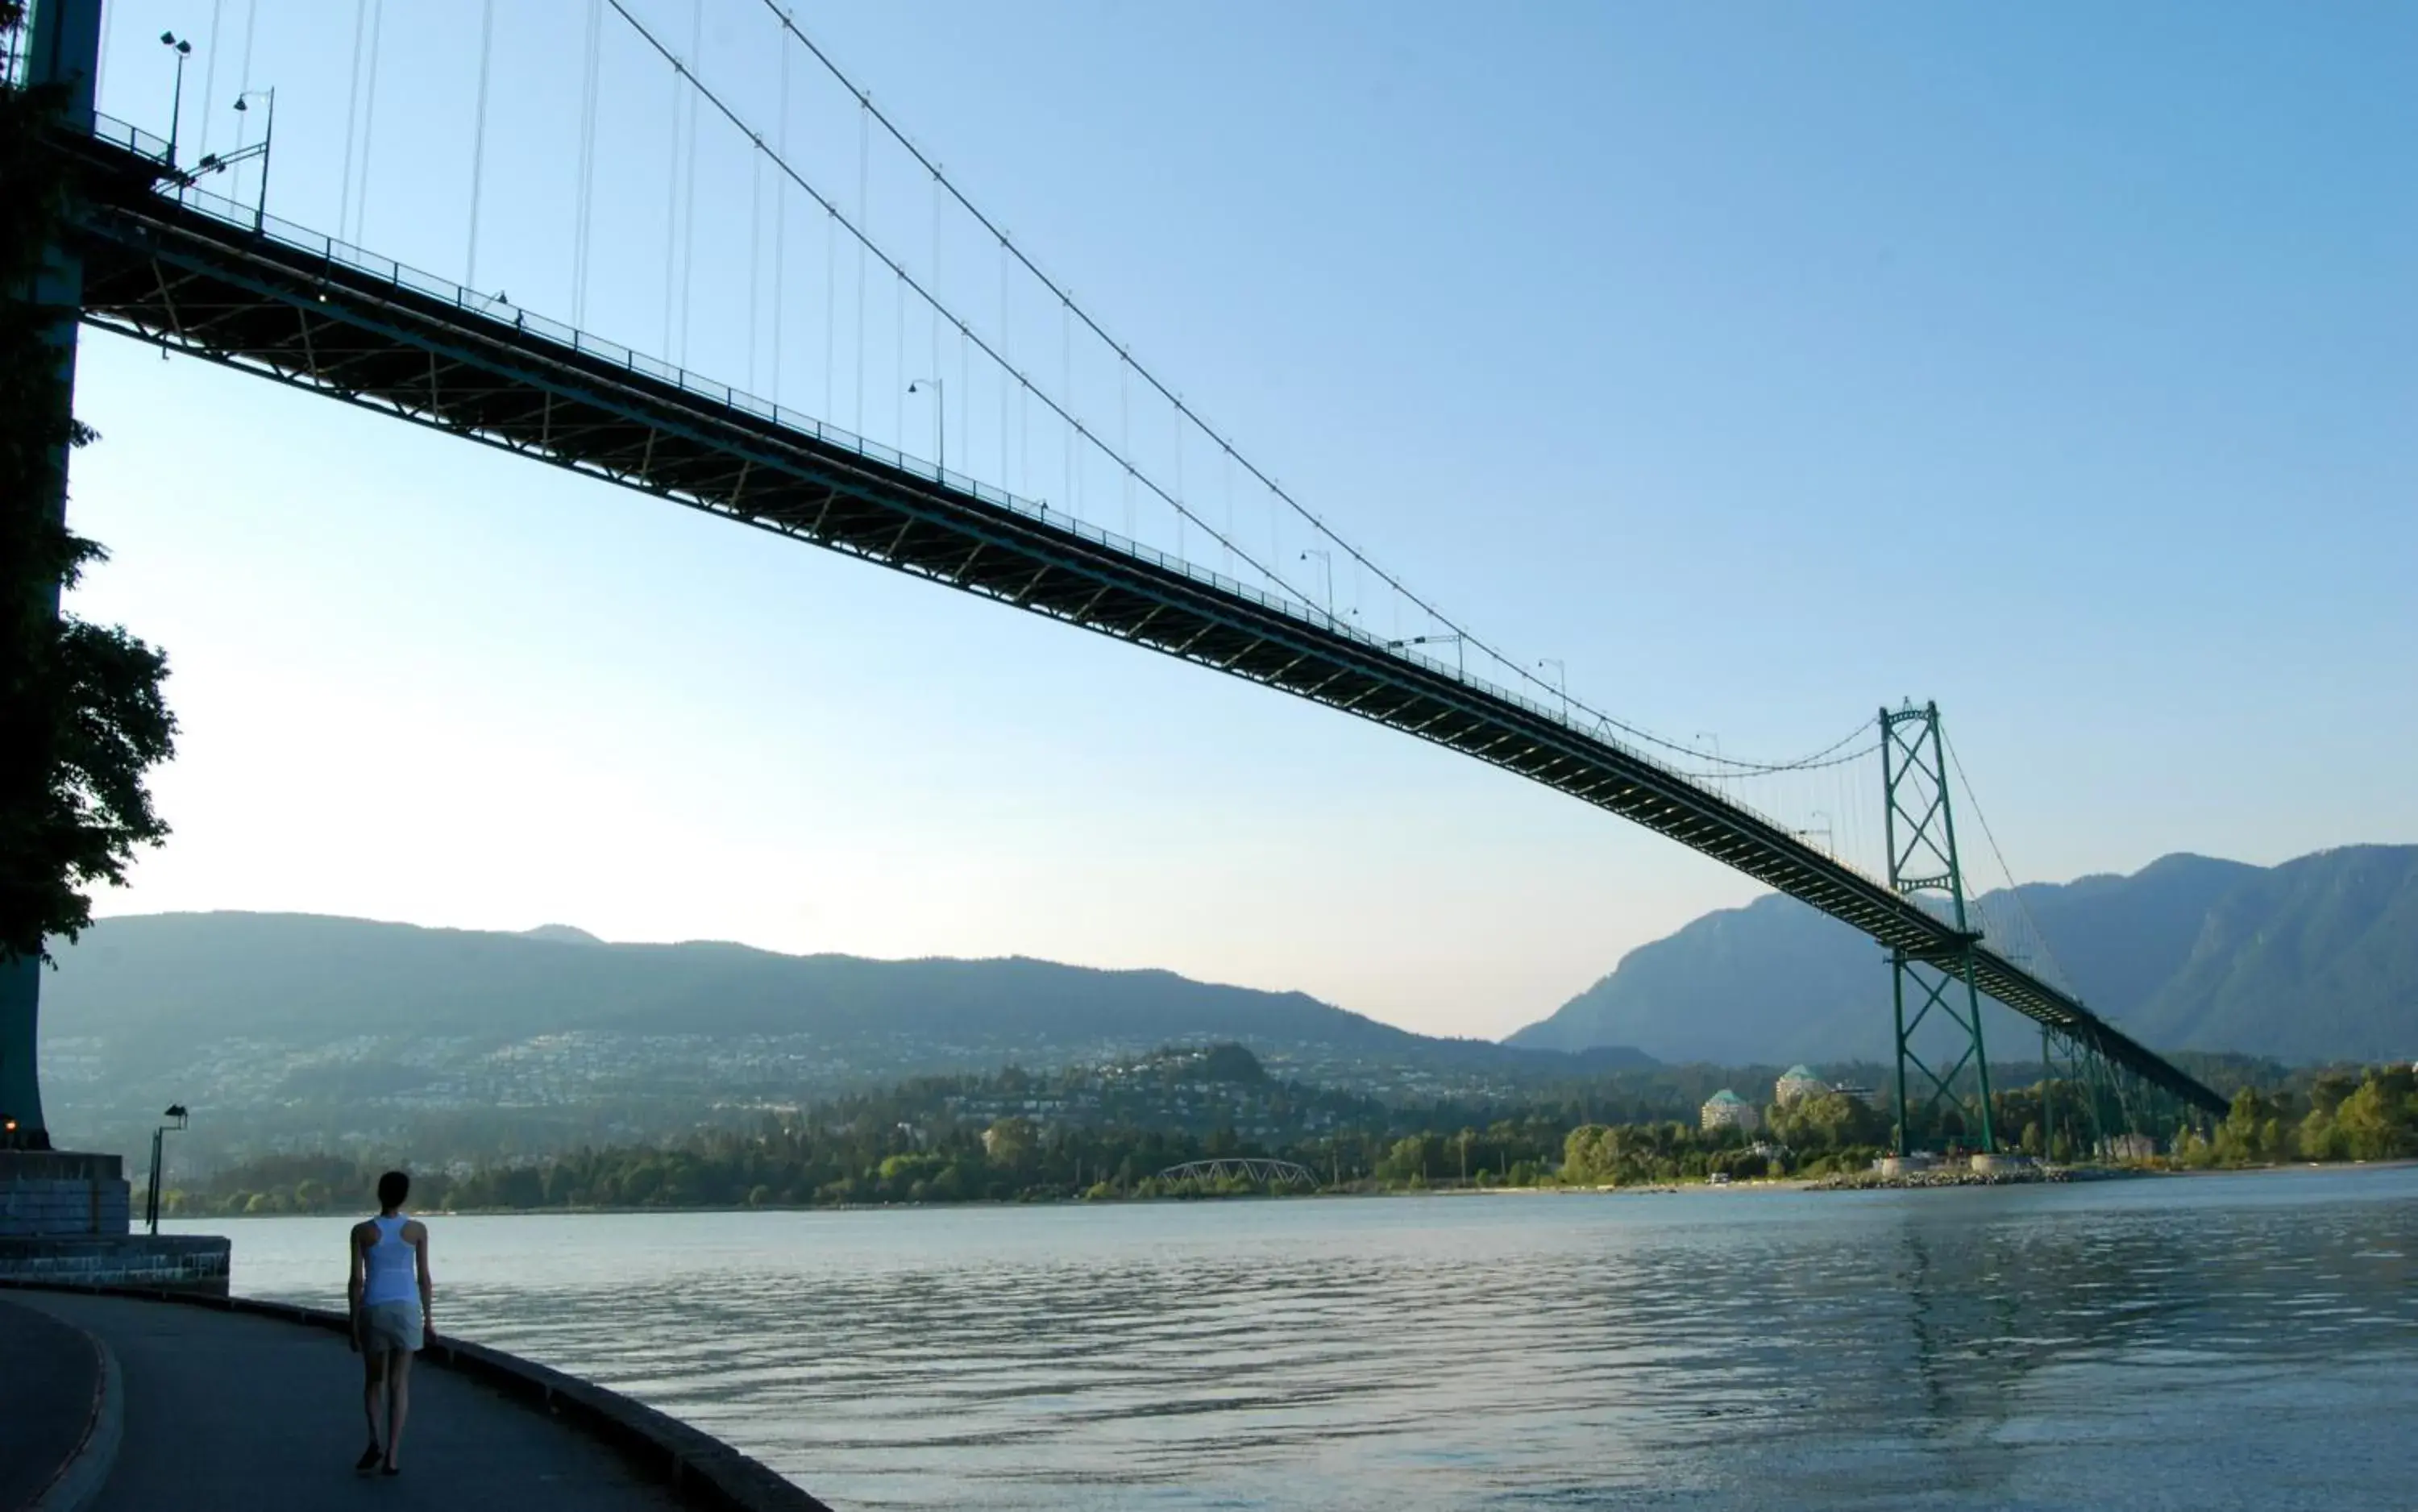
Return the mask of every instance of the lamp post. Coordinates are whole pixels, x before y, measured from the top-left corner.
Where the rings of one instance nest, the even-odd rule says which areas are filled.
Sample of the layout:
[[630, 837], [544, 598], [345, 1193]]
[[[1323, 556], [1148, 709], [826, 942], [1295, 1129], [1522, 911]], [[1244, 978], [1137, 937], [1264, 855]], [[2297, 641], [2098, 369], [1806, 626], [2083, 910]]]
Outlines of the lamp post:
[[1455, 649], [1458, 680], [1465, 681], [1465, 636], [1459, 633], [1446, 634], [1434, 634], [1411, 637], [1385, 642], [1386, 649], [1399, 650], [1413, 646], [1450, 643]]
[[1559, 658], [1544, 658], [1536, 663], [1538, 670], [1551, 665], [1555, 671], [1555, 687], [1561, 702], [1563, 722], [1568, 723], [1569, 707], [1567, 690], [1567, 674], [1565, 663]]
[[1332, 563], [1330, 551], [1324, 548], [1308, 548], [1302, 552], [1299, 559], [1306, 561], [1314, 558], [1318, 560], [1322, 569], [1324, 602], [1324, 611], [1331, 627], [1334, 618], [1332, 582]]
[[[263, 90], [247, 92], [238, 96], [234, 105], [236, 112], [249, 114], [249, 100], [259, 98], [265, 101], [264, 135], [257, 148], [261, 163], [255, 215], [255, 233], [265, 228], [266, 186], [269, 171], [273, 137], [275, 88], [271, 86]], [[239, 145], [237, 152], [229, 156], [226, 161], [237, 160], [253, 149]]]
[[943, 380], [936, 377], [911, 380], [906, 391], [911, 395], [918, 393], [927, 388], [933, 392], [935, 403], [936, 445], [937, 453], [936, 466], [941, 475], [939, 480], [945, 487], [945, 392]]
[[169, 142], [168, 165], [173, 170], [176, 165], [177, 148], [180, 137], [182, 75], [185, 64], [191, 52], [191, 42], [177, 38], [171, 31], [163, 31], [160, 38], [161, 44], [171, 49], [175, 56], [176, 72], [172, 104], [171, 136]]
[[151, 1162], [146, 1200], [146, 1221], [149, 1232], [156, 1235], [159, 1228], [161, 1179], [164, 1133], [172, 1130], [182, 1131], [188, 1127], [188, 1109], [182, 1104], [172, 1104], [162, 1114], [163, 1119], [174, 1121], [155, 1126], [152, 1141]]

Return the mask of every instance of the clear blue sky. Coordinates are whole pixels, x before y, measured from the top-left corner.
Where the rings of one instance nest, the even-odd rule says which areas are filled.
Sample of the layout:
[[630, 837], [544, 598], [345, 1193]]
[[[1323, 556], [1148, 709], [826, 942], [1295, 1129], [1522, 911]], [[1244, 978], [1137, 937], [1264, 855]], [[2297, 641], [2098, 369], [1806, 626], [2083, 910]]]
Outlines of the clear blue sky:
[[[1963, 6], [801, 5], [798, 18], [1018, 240], [1247, 453], [1417, 588], [1624, 719], [1735, 754], [1787, 756], [1825, 743], [1887, 699], [1936, 697], [2015, 872], [2028, 880], [2132, 868], [2180, 848], [2267, 863], [2343, 842], [2418, 840], [2418, 13], [2404, 6]], [[1677, 848], [1478, 765], [1200, 670], [249, 378], [98, 336], [85, 342], [81, 400], [105, 439], [77, 460], [75, 518], [116, 553], [79, 603], [166, 646], [187, 734], [161, 791], [176, 837], [102, 909], [289, 908], [488, 928], [563, 920], [617, 939], [733, 938], [786, 951], [1044, 955], [1293, 988], [1423, 1031], [1498, 1034], [1549, 1012], [1638, 944], [1755, 889]], [[855, 262], [825, 279], [821, 221], [793, 198], [777, 286], [744, 149], [707, 121], [685, 243], [666, 72], [606, 10], [589, 326], [665, 352], [667, 246], [691, 266], [668, 346], [695, 368], [770, 393], [772, 290], [782, 290], [781, 401], [929, 454], [932, 416], [895, 378], [928, 375], [930, 334], [869, 279], [866, 389], [857, 393]], [[476, 282], [540, 313], [570, 314], [586, 6], [497, 0]], [[465, 274], [481, 0], [387, 0], [374, 124], [353, 142], [360, 241], [448, 277]], [[273, 213], [324, 230], [343, 224], [353, 6], [260, 0], [248, 82], [280, 88]], [[228, 147], [250, 0], [112, 0], [103, 108], [158, 130], [168, 113], [163, 26], [194, 38], [185, 139]], [[707, 0], [703, 75], [771, 130], [780, 53], [759, 0]], [[852, 208], [857, 117], [803, 58], [792, 77], [793, 159]], [[929, 182], [880, 149], [868, 175], [873, 232], [919, 269], [934, 255]], [[987, 328], [1000, 313], [997, 254], [945, 221], [941, 287]], [[952, 394], [951, 463], [997, 476], [997, 398]], [[1059, 374], [1059, 316], [1018, 286], [1007, 337], [1022, 365]], [[1012, 424], [1009, 483], [1064, 497], [1058, 439]], [[1795, 823], [1855, 796], [1811, 781], [1750, 795]], [[1115, 425], [1114, 362], [1078, 356], [1077, 408]], [[1335, 598], [1390, 630], [1395, 604], [1341, 571]], [[632, 4], [685, 52], [690, 0]], [[1136, 410], [1137, 450], [1171, 472], [1168, 420]], [[1090, 478], [1075, 501], [1122, 529], [1114, 486]], [[1264, 503], [1244, 499], [1237, 534], [1268, 540]], [[840, 324], [824, 394], [826, 287]]]

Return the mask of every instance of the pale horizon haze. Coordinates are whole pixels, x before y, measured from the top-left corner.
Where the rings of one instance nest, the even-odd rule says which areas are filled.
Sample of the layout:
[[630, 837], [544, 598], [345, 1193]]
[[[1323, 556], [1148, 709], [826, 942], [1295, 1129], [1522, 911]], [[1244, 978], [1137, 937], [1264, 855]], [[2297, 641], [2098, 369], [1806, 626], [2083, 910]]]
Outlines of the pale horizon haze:
[[[1816, 750], [1900, 698], [1934, 699], [2017, 880], [2130, 871], [2181, 849], [2266, 864], [2340, 844], [2418, 841], [2418, 9], [2385, 4], [1979, 7], [976, 4], [798, 5], [796, 21], [1120, 340], [1345, 537], [1572, 693], [1681, 743], [1776, 759]], [[1548, 1015], [1635, 947], [1763, 889], [1663, 839], [1479, 763], [1203, 669], [304, 392], [87, 329], [78, 408], [102, 437], [73, 462], [71, 521], [111, 550], [72, 603], [167, 649], [181, 752], [156, 785], [173, 836], [96, 910], [285, 909], [494, 930], [568, 923], [608, 939], [725, 939], [788, 953], [1037, 957], [1294, 990], [1419, 1031], [1496, 1037]], [[269, 211], [455, 279], [469, 274], [468, 172], [482, 174], [476, 283], [538, 313], [570, 316], [586, 4], [498, 0], [483, 147], [474, 134], [482, 0], [386, 0], [374, 117], [353, 68], [355, 6], [298, 0], [109, 0], [101, 108], [164, 135], [171, 83], [161, 30], [191, 37], [186, 150], [233, 146], [238, 86], [279, 88]], [[941, 440], [920, 396], [925, 334], [885, 302], [863, 319], [875, 375], [857, 385], [855, 263], [823, 264], [824, 219], [792, 202], [776, 284], [763, 176], [710, 120], [693, 176], [671, 148], [669, 76], [606, 8], [588, 328], [926, 456]], [[1002, 313], [997, 254], [941, 253], [926, 180], [873, 154], [865, 218], [877, 240], [938, 263], [1045, 380], [1059, 370], [1062, 326]], [[698, 74], [763, 122], [775, 98], [777, 35], [760, 0], [649, 0], [631, 8], [682, 48], [699, 25]], [[1047, 497], [1059, 445], [961, 395], [949, 463]], [[1860, 845], [1880, 780], [1873, 763], [1747, 789], [1775, 816]], [[855, 203], [854, 113], [803, 104], [814, 65], [796, 56], [793, 160]], [[1334, 604], [1393, 634], [1420, 631], [1359, 573], [1334, 572]], [[2002, 879], [1976, 824], [1964, 827], [1976, 889]], [[1116, 379], [1075, 398], [1114, 424]]]

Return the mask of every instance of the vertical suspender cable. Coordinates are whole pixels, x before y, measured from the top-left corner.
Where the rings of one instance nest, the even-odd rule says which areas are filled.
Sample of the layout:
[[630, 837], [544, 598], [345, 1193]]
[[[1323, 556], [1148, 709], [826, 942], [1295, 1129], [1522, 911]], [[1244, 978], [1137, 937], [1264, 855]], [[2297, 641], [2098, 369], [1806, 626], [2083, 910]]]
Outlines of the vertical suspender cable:
[[1234, 524], [1232, 451], [1230, 446], [1224, 449], [1223, 481], [1224, 504], [1223, 556], [1223, 570], [1230, 578], [1233, 573], [1233, 544]]
[[[864, 237], [857, 240], [857, 277], [856, 390], [853, 432], [862, 438], [864, 433], [865, 388], [865, 350], [868, 255]], [[870, 115], [869, 97], [860, 95], [860, 160], [858, 225], [869, 233], [869, 178]]]
[[[1282, 512], [1271, 499], [1269, 506], [1270, 532], [1270, 553], [1267, 560], [1271, 565], [1284, 560], [1280, 541]], [[1281, 594], [1289, 591], [1281, 577], [1271, 570], [1269, 587]]]
[[[694, 284], [695, 203], [696, 189], [696, 158], [700, 104], [694, 91], [689, 94], [685, 166], [685, 188], [681, 218], [680, 315], [677, 365], [685, 368], [688, 359], [691, 297]], [[693, 74], [701, 62], [703, 0], [692, 0], [692, 43], [689, 53], [689, 67]]]
[[340, 191], [340, 205], [337, 223], [341, 233], [350, 214], [356, 129], [359, 115], [361, 52], [368, 0], [356, 0], [356, 7], [351, 77], [348, 92], [347, 116]]
[[1175, 556], [1179, 561], [1184, 560], [1186, 548], [1183, 472], [1183, 438], [1185, 419], [1180, 401], [1174, 413], [1173, 455], [1173, 492], [1176, 503], [1175, 521]]
[[827, 422], [836, 418], [835, 381], [836, 263], [837, 214], [835, 208], [827, 211], [825, 260], [826, 281], [824, 390], [821, 419]]
[[[248, 0], [243, 46], [240, 59], [237, 100], [249, 94], [253, 43], [256, 31], [257, 0]], [[238, 130], [237, 150], [243, 147], [248, 135], [249, 113], [238, 117]]]
[[[1010, 255], [1007, 244], [1002, 237], [1000, 249], [1001, 323], [1000, 329], [1000, 359], [1003, 369], [1012, 374], [1009, 305], [1010, 296]], [[1007, 489], [1010, 479], [1011, 386], [1003, 376], [1001, 387], [1002, 417], [1000, 438], [1000, 469], [997, 481], [1002, 490]]]
[[681, 156], [680, 146], [686, 72], [676, 63], [671, 77], [671, 130], [667, 161], [667, 194], [665, 222], [665, 282], [663, 332], [658, 353], [667, 360], [673, 354], [672, 339], [678, 275], [678, 217], [680, 198]]
[[202, 99], [202, 120], [196, 152], [204, 157], [207, 155], [215, 101], [215, 80], [224, 0], [212, 0], [211, 16], [207, 42]]
[[483, 8], [480, 68], [478, 81], [465, 285], [476, 291], [478, 236], [483, 173], [483, 151], [491, 63], [495, 0], [485, 0]]
[[601, 75], [602, 0], [589, 0], [584, 55], [584, 73], [573, 271], [572, 323], [575, 328], [584, 328], [593, 205], [595, 149]]
[[759, 343], [758, 313], [761, 275], [761, 241], [762, 153], [751, 153], [751, 188], [748, 301], [748, 326], [746, 346], [747, 386], [750, 392], [758, 391], [758, 355]]
[[[787, 176], [774, 176], [775, 205], [773, 263], [773, 307], [771, 364], [771, 396], [777, 410], [782, 397], [781, 375], [785, 313], [786, 229]], [[776, 142], [785, 159], [788, 151], [789, 109], [789, 49], [784, 45], [780, 50], [778, 112]]]
[[[1072, 381], [1072, 312], [1070, 303], [1062, 300], [1062, 389], [1065, 406], [1071, 413], [1075, 402]], [[1064, 426], [1064, 487], [1066, 507], [1079, 518], [1080, 511], [1074, 481], [1075, 461], [1075, 429], [1071, 422]]]
[[[1119, 349], [1120, 368], [1120, 452], [1125, 457], [1130, 458], [1130, 380], [1131, 365], [1123, 347]], [[1136, 509], [1134, 494], [1134, 475], [1132, 464], [1128, 461], [1124, 464], [1123, 492], [1124, 533], [1128, 542], [1136, 540]]]
[[379, 48], [382, 32], [383, 0], [370, 0], [370, 28], [360, 138], [360, 170], [351, 239], [357, 246], [362, 241], [373, 153], [375, 109], [379, 74]]
[[[943, 186], [936, 165], [933, 180], [931, 286], [937, 291], [941, 286], [942, 266], [943, 200]], [[931, 303], [931, 347], [928, 374], [937, 380], [941, 376], [942, 344], [941, 340], [942, 313], [939, 301], [935, 298]], [[945, 401], [943, 395], [935, 399], [936, 406]]]
[[[1059, 391], [1066, 395], [1066, 409], [1074, 409], [1074, 305], [1059, 299]], [[1066, 507], [1079, 519], [1084, 510], [1074, 494], [1074, 426], [1066, 426]]]
[[903, 274], [895, 278], [894, 299], [895, 364], [893, 382], [895, 419], [894, 441], [903, 455], [906, 448], [905, 412], [906, 388], [908, 382], [905, 345], [907, 334], [907, 308], [909, 296]]

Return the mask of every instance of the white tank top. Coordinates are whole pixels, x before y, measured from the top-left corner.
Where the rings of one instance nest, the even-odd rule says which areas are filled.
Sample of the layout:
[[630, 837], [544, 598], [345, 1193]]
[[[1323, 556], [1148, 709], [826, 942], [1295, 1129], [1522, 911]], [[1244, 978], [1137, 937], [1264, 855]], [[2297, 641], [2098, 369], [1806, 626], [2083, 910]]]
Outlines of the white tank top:
[[365, 1252], [364, 1306], [397, 1302], [419, 1302], [415, 1248], [402, 1238], [406, 1216], [373, 1218], [378, 1238]]

